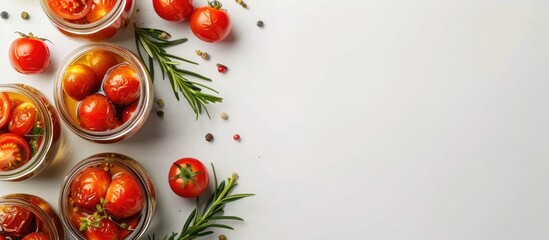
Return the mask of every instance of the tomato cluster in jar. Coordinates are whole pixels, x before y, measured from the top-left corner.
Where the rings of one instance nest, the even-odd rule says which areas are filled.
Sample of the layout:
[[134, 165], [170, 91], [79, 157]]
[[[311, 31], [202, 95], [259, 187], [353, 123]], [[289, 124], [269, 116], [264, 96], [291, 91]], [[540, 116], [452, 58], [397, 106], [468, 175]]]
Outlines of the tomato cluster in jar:
[[42, 143], [42, 138], [44, 134], [43, 125], [43, 120], [37, 108], [31, 100], [20, 94], [9, 92], [0, 92], [0, 171], [9, 171], [14, 170], [24, 165], [34, 156]]
[[[0, 240], [50, 240], [52, 236], [56, 236], [60, 239], [64, 239], [64, 234], [60, 226], [59, 218], [55, 214], [51, 206], [44, 200], [35, 196], [26, 194], [14, 194], [2, 197], [3, 202], [0, 206]], [[35, 211], [41, 211], [40, 215]]]
[[55, 14], [64, 19], [73, 23], [82, 24], [86, 24], [96, 22], [100, 20], [104, 17], [116, 6], [117, 0], [48, 0], [48, 4], [50, 8]]
[[120, 56], [112, 52], [104, 50], [92, 50], [81, 57], [67, 67], [63, 74], [62, 85], [65, 104], [73, 120], [79, 124], [81, 128], [91, 131], [105, 131], [117, 128], [129, 120], [137, 108], [141, 92], [141, 81], [135, 69]]
[[121, 168], [110, 164], [98, 164], [100, 165], [86, 168], [79, 172], [70, 183], [68, 198], [68, 204], [71, 212], [70, 223], [75, 229], [79, 229], [84, 236], [88, 239], [125, 239], [135, 229], [141, 218], [142, 212], [145, 202], [143, 193], [136, 178], [132, 174]]

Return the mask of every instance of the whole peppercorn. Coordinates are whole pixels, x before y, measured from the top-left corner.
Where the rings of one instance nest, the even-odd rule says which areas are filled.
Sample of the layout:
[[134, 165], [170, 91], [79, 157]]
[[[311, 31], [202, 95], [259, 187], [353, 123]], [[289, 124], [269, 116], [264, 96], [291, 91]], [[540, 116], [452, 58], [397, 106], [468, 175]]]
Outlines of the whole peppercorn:
[[261, 20], [260, 19], [257, 23], [257, 27], [262, 28], [264, 27], [264, 22]]
[[205, 136], [205, 140], [208, 142], [214, 141], [213, 140], [214, 138], [212, 134], [211, 133], [207, 133]]
[[3, 19], [8, 19], [9, 17], [9, 16], [8, 12], [4, 11], [3, 10], [0, 14], [0, 17]]
[[223, 73], [227, 71], [228, 68], [224, 65], [223, 64], [217, 63], [216, 65], [218, 69], [219, 74], [220, 73]]
[[158, 107], [163, 108], [164, 107], [164, 103], [163, 99], [160, 98], [156, 100], [156, 102], [158, 106]]
[[24, 11], [21, 13], [21, 18], [24, 20], [28, 20], [30, 16], [29, 16], [28, 12]]
[[233, 137], [234, 140], [236, 141], [240, 141], [241, 138], [239, 134], [235, 134]]
[[228, 120], [228, 114], [226, 112], [222, 112], [220, 115], [220, 117], [224, 120]]
[[227, 240], [227, 237], [224, 235], [219, 235], [218, 238], [220, 240]]
[[163, 117], [164, 116], [164, 112], [160, 110], [161, 111], [157, 111], [157, 115], [160, 117]]

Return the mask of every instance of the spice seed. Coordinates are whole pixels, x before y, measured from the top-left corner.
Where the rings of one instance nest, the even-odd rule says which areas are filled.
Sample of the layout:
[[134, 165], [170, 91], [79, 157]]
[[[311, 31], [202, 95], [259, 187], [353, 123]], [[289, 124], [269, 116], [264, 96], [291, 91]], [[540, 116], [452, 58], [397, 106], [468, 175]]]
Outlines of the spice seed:
[[163, 117], [164, 116], [164, 112], [160, 110], [161, 111], [157, 111], [157, 115], [160, 117]]
[[0, 17], [3, 19], [8, 19], [9, 18], [9, 14], [5, 11], [3, 11], [0, 13]]
[[261, 20], [260, 19], [257, 23], [257, 25], [259, 28], [263, 28], [264, 26], [264, 22]]
[[219, 235], [218, 238], [220, 240], [227, 240], [227, 237], [224, 235]]
[[30, 16], [29, 16], [28, 12], [24, 11], [21, 13], [21, 18], [24, 20], [28, 20]]
[[220, 115], [220, 117], [224, 120], [228, 120], [228, 114], [226, 112], [222, 112]]
[[241, 138], [239, 134], [235, 134], [233, 137], [234, 140], [236, 141], [240, 141]]
[[164, 103], [163, 99], [160, 98], [156, 100], [156, 102], [158, 106], [158, 107], [163, 108], [164, 107]]
[[205, 140], [208, 142], [214, 141], [213, 140], [214, 138], [212, 134], [211, 133], [207, 133], [205, 136]]

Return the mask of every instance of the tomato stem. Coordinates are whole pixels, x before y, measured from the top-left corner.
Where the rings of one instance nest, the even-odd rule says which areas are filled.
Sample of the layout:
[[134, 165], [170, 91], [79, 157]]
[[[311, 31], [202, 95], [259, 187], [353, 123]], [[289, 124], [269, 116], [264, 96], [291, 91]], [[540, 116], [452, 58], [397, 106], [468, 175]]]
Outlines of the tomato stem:
[[21, 37], [26, 38], [35, 39], [43, 41], [45, 41], [49, 42], [53, 44], [53, 42], [49, 41], [51, 40], [45, 38], [41, 38], [36, 36], [31, 32], [28, 34], [23, 33], [18, 31], [15, 32], [15, 33], [20, 35]]
[[208, 1], [208, 5], [213, 8], [217, 9], [221, 9], [222, 5], [222, 3], [216, 0], [212, 1]]

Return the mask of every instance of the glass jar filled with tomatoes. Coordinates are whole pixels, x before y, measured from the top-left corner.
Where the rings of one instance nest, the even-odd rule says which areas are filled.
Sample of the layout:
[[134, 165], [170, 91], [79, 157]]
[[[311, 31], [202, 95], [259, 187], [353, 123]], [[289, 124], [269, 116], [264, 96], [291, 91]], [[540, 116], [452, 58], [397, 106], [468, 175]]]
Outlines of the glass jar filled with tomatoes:
[[70, 171], [64, 181], [60, 196], [60, 211], [63, 224], [73, 238], [78, 239], [139, 239], [145, 232], [151, 223], [156, 212], [156, 197], [153, 183], [143, 166], [133, 159], [125, 155], [113, 153], [100, 153], [83, 160]]
[[140, 59], [127, 49], [110, 43], [93, 43], [82, 46], [71, 53], [60, 66], [55, 82], [54, 91], [55, 102], [62, 119], [69, 129], [84, 139], [100, 143], [108, 143], [117, 142], [129, 138], [134, 135], [143, 127], [151, 112], [153, 103], [153, 87], [152, 80]]
[[50, 20], [60, 31], [68, 36], [82, 38], [93, 41], [103, 41], [114, 37], [117, 33], [128, 25], [130, 19], [134, 12], [135, 6], [135, 0], [40, 0], [41, 6]]
[[54, 162], [62, 160], [66, 154], [66, 149], [64, 146], [57, 112], [53, 106], [40, 91], [27, 85], [21, 84], [0, 84], [0, 180], [13, 181], [20, 181], [29, 178], [38, 174]]
[[0, 239], [13, 240], [17, 239], [28, 240], [64, 240], [65, 236], [64, 229], [58, 216], [55, 212], [50, 204], [40, 197], [28, 194], [10, 194], [0, 198]]

